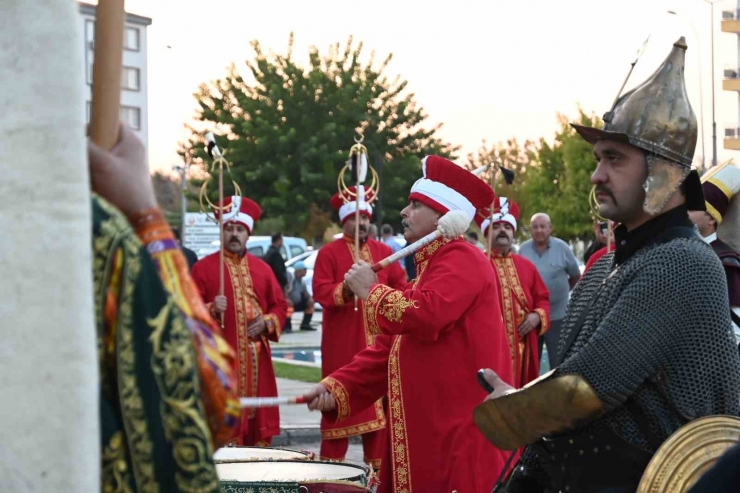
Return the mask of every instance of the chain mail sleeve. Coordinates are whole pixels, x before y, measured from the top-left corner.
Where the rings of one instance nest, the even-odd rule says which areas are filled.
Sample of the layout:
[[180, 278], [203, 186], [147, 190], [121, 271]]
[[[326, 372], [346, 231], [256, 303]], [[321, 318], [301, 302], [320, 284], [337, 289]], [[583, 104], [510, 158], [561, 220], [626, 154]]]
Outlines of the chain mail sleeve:
[[[662, 442], [690, 419], [713, 415], [740, 416], [740, 359], [732, 333], [725, 279], [719, 260], [707, 245], [696, 239], [675, 239], [667, 243], [642, 249], [611, 273], [613, 252], [596, 262], [574, 290], [563, 325], [558, 351], [564, 362], [550, 375], [541, 377], [537, 383], [481, 404], [474, 414], [476, 425], [494, 445], [508, 450], [538, 442], [541, 437], [609, 428], [626, 442], [647, 451], [656, 450], [626, 402], [630, 397], [642, 411], [653, 438]], [[520, 473], [548, 485], [536, 447], [527, 447], [519, 462]], [[583, 325], [566, 352], [566, 342], [586, 309]], [[598, 293], [592, 306], [589, 301]]]
[[[584, 328], [590, 323], [595, 329], [583, 331], [556, 372], [556, 376], [575, 374], [585, 379], [591, 386], [608, 412], [623, 404], [646, 380], [661, 370], [666, 371], [669, 385], [672, 378], [682, 378], [682, 385], [695, 384], [695, 388], [709, 390], [708, 382], [737, 367], [737, 354], [727, 354], [732, 347], [726, 283], [720, 262], [711, 256], [712, 252], [695, 240], [676, 240], [651, 248], [632, 259], [607, 278], [592, 311], [587, 318]], [[560, 341], [562, 351], [567, 334]], [[602, 314], [604, 304], [611, 307]]]

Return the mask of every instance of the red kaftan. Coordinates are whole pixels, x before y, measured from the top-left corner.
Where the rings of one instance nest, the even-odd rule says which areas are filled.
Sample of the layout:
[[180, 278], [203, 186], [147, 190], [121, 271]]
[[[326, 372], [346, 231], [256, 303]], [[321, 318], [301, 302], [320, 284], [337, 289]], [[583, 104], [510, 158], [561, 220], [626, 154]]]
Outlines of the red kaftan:
[[[550, 312], [549, 291], [533, 263], [520, 255], [509, 252], [506, 256], [493, 249], [491, 260], [498, 276], [502, 303], [502, 308], [510, 350], [515, 387], [520, 388], [539, 376], [538, 335], [543, 335], [550, 327]], [[522, 339], [517, 330], [528, 314], [535, 312], [540, 316], [540, 324], [536, 329], [531, 331]]]
[[[326, 377], [336, 370], [349, 363], [358, 352], [373, 344], [374, 336], [366, 327], [362, 300], [358, 300], [358, 310], [355, 312], [353, 297], [342, 297], [342, 288], [344, 277], [356, 259], [354, 239], [346, 236], [322, 247], [319, 251], [315, 264], [313, 278], [313, 298], [323, 306], [322, 340], [322, 375]], [[327, 440], [347, 437], [366, 433], [385, 428], [386, 421], [381, 399], [373, 405], [340, 423], [323, 418], [321, 424], [322, 438]], [[375, 263], [392, 254], [392, 250], [383, 243], [370, 239], [362, 245], [360, 258], [371, 264]], [[407, 285], [404, 271], [397, 262], [378, 273], [379, 282], [400, 290]]]
[[[271, 360], [270, 340], [277, 342], [285, 321], [287, 306], [280, 287], [270, 267], [260, 259], [248, 253], [240, 257], [225, 251], [224, 288], [227, 301], [227, 309], [224, 316], [224, 337], [237, 352], [236, 369], [239, 397], [277, 397], [277, 387]], [[244, 409], [240, 427], [235, 438], [239, 444], [254, 445], [280, 433], [278, 407], [256, 409]], [[219, 294], [219, 253], [214, 253], [197, 262], [193, 267], [192, 276], [207, 306], [212, 309], [213, 299]], [[269, 331], [257, 340], [248, 339], [247, 327], [258, 315], [262, 315]]]
[[334, 373], [323, 381], [337, 400], [337, 410], [326, 415], [341, 420], [370, 406], [383, 395], [388, 396], [388, 441], [381, 471], [380, 491], [402, 493], [450, 492], [489, 493], [503, 467], [506, 455], [491, 445], [476, 428], [472, 418], [473, 410], [487, 395], [477, 382], [475, 373], [482, 368], [491, 368], [506, 382], [511, 382], [511, 363], [501, 311], [497, 280], [485, 257], [475, 247], [458, 238], [454, 240], [437, 240], [415, 255], [418, 277], [402, 291], [380, 284], [373, 286], [364, 308], [368, 328], [379, 335], [375, 344], [360, 352], [350, 364]]

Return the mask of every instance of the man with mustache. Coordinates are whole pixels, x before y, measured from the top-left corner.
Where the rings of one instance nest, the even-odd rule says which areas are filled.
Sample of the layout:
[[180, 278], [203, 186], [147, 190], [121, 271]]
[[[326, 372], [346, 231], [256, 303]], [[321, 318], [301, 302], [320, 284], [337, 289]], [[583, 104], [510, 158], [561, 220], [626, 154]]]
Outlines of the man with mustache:
[[[392, 254], [391, 248], [369, 236], [369, 228], [372, 212], [369, 192], [362, 187], [359, 213], [360, 251], [356, 253], [354, 240], [357, 203], [353, 196], [336, 194], [331, 199], [330, 204], [337, 212], [344, 236], [320, 248], [314, 267], [313, 284], [314, 299], [323, 307], [322, 336], [322, 375], [326, 377], [339, 368], [349, 363], [356, 354], [374, 343], [374, 336], [367, 327], [363, 313], [364, 301], [358, 299], [356, 311], [352, 293], [344, 285], [344, 276], [355, 262], [362, 260], [372, 264]], [[361, 435], [364, 449], [364, 462], [372, 465], [375, 469], [379, 469], [386, 435], [385, 429], [386, 418], [382, 403], [379, 399], [373, 405], [340, 423], [323, 418], [321, 422], [322, 440], [320, 454], [321, 459], [344, 460], [349, 444], [349, 437]], [[382, 283], [401, 289], [406, 283], [405, 273], [397, 261], [379, 274]], [[352, 186], [348, 194], [354, 194], [357, 190]]]
[[[377, 335], [375, 344], [358, 353], [351, 363], [333, 372], [308, 394], [309, 408], [323, 411], [326, 420], [342, 422], [387, 396], [388, 434], [380, 476], [380, 492], [488, 493], [504, 466], [504, 455], [478, 433], [472, 420], [473, 409], [486, 394], [476, 381], [476, 372], [491, 364], [510, 382], [511, 364], [501, 313], [497, 279], [486, 258], [460, 236], [454, 239], [439, 238], [414, 254], [419, 276], [401, 290], [383, 284], [365, 260], [356, 263], [345, 276], [346, 285], [363, 301], [364, 315], [369, 333]], [[472, 221], [477, 209], [490, 206], [495, 196], [491, 187], [467, 170], [441, 157], [429, 156], [422, 161], [423, 177], [412, 186], [408, 205], [402, 212], [405, 239], [412, 243], [435, 231], [440, 217], [450, 211], [461, 211]]]
[[[192, 271], [192, 276], [212, 316], [219, 322], [223, 320], [224, 337], [237, 352], [236, 371], [239, 397], [277, 397], [277, 387], [271, 360], [270, 341], [278, 342], [285, 321], [287, 306], [282, 290], [270, 267], [261, 259], [248, 253], [246, 245], [255, 224], [261, 216], [261, 209], [257, 203], [245, 197], [234, 196], [224, 198], [223, 228], [224, 250], [224, 294], [220, 296], [220, 253], [216, 252], [197, 262]], [[231, 443], [240, 445], [259, 446], [270, 446], [272, 437], [280, 433], [278, 407], [243, 409], [241, 413], [241, 423]]]
[[710, 247], [698, 237], [686, 211], [706, 209], [699, 178], [691, 166], [697, 139], [697, 121], [689, 102], [684, 81], [685, 39], [676, 42], [666, 60], [648, 80], [616, 100], [613, 109], [604, 115], [604, 129], [572, 125], [581, 136], [593, 146], [597, 165], [590, 179], [597, 187], [600, 216], [621, 223], [615, 230], [616, 248], [596, 262], [575, 288], [561, 329], [557, 368], [519, 391], [487, 371], [487, 381], [495, 390], [475, 412], [476, 424], [493, 444], [510, 451], [526, 446], [520, 460], [500, 491], [538, 493], [553, 491], [595, 493], [636, 491], [647, 465], [664, 440], [692, 419], [713, 415], [740, 415], [740, 360], [732, 331], [725, 278], [721, 263]]
[[534, 264], [522, 256], [512, 252], [512, 246], [517, 228], [519, 209], [516, 203], [504, 197], [497, 197], [494, 202], [494, 210], [486, 209], [480, 210], [476, 216], [476, 222], [486, 238], [490, 237], [491, 253], [490, 257], [491, 263], [498, 276], [505, 326], [511, 354], [514, 387], [522, 387], [539, 376], [539, 366], [538, 335], [543, 335], [549, 328], [550, 305], [548, 291]]

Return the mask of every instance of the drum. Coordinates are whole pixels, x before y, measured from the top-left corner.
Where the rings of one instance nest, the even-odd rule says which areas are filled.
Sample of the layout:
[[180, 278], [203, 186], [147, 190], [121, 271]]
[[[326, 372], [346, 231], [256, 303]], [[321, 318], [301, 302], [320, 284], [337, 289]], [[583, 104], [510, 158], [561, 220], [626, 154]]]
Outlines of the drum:
[[239, 462], [260, 461], [275, 460], [273, 461], [294, 460], [313, 460], [313, 454], [312, 453], [279, 448], [249, 447], [250, 446], [235, 446], [233, 447], [224, 447], [217, 450], [214, 454], [214, 462], [218, 463]]
[[344, 463], [301, 461], [289, 460], [291, 461], [261, 461], [217, 463], [216, 466], [223, 493], [259, 492], [300, 493], [367, 493], [372, 490], [368, 488], [369, 472], [365, 467]]

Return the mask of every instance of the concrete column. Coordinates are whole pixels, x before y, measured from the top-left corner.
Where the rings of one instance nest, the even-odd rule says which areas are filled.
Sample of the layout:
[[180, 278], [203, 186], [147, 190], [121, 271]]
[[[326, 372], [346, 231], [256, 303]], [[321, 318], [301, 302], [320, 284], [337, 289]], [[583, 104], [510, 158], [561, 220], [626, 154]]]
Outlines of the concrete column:
[[0, 492], [100, 492], [98, 373], [91, 272], [91, 217], [85, 139], [83, 41], [77, 19], [77, 3], [69, 0], [4, 0], [0, 22], [0, 109], [0, 195], [3, 204], [0, 213], [0, 476]]

